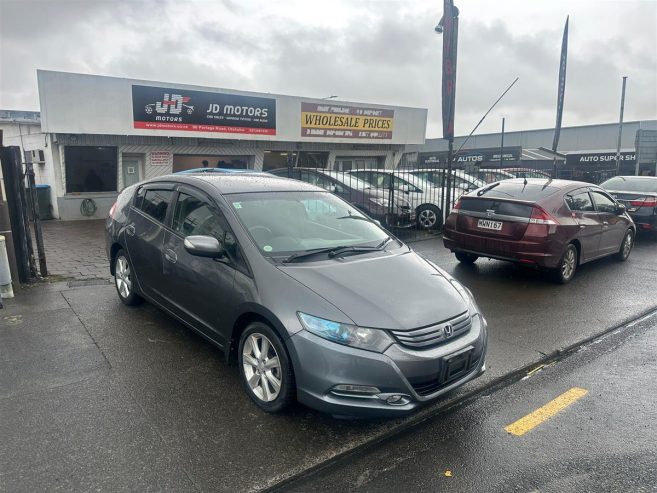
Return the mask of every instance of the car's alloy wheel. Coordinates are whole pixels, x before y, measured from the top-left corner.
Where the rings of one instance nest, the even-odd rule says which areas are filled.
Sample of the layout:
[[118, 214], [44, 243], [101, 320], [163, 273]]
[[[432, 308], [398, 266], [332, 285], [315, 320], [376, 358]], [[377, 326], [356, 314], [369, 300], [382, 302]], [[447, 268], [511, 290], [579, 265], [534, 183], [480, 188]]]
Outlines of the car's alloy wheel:
[[629, 256], [633, 247], [634, 241], [634, 235], [632, 230], [628, 230], [625, 235], [619, 251], [617, 257], [622, 261], [626, 260]]
[[575, 245], [569, 243], [561, 259], [560, 263], [555, 272], [556, 278], [557, 281], [563, 284], [568, 283], [574, 276], [578, 262], [578, 254]]
[[267, 324], [260, 322], [254, 322], [245, 329], [241, 336], [238, 351], [239, 366], [242, 383], [250, 398], [262, 409], [268, 412], [278, 412], [286, 408], [295, 398], [296, 388], [294, 375], [289, 357], [282, 341], [275, 331]]
[[283, 377], [279, 357], [274, 347], [269, 339], [264, 335], [260, 333], [251, 333], [247, 339], [243, 347], [242, 354], [243, 370], [248, 384], [252, 392], [261, 400], [265, 402], [270, 402], [276, 399], [280, 392]]
[[440, 227], [441, 223], [441, 217], [439, 209], [434, 206], [424, 206], [419, 208], [417, 212], [417, 223], [420, 228], [424, 230], [428, 230]]
[[115, 274], [115, 285], [121, 301], [127, 305], [137, 305], [143, 300], [135, 291], [133, 270], [130, 263], [123, 250], [120, 250], [116, 255], [114, 268]]

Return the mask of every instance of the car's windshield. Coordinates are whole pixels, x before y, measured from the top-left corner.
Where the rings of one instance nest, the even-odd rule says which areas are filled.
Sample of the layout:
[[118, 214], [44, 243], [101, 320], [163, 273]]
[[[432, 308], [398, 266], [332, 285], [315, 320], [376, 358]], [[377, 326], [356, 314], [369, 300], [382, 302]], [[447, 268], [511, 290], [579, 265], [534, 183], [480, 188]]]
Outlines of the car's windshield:
[[652, 193], [657, 193], [657, 179], [646, 179], [620, 176], [609, 179], [600, 185], [603, 189], [614, 191], [641, 192]]
[[361, 213], [356, 208], [332, 194], [327, 192], [279, 192], [232, 194], [226, 196], [237, 215], [262, 253], [269, 256], [293, 254], [309, 250], [342, 246], [377, 246], [388, 237], [388, 233]]

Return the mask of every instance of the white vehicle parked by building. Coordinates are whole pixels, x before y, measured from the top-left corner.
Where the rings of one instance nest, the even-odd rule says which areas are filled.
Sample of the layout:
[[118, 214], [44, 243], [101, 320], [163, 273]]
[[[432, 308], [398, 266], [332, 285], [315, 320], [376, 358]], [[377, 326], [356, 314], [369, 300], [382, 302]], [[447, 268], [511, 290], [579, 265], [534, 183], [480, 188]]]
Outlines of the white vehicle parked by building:
[[[415, 209], [417, 226], [422, 230], [441, 229], [443, 220], [442, 205], [442, 190], [431, 183], [407, 171], [376, 169], [361, 169], [348, 171], [376, 188], [391, 190], [391, 180], [392, 188], [398, 193], [402, 193]], [[466, 191], [462, 188], [456, 187], [453, 195], [454, 201]]]

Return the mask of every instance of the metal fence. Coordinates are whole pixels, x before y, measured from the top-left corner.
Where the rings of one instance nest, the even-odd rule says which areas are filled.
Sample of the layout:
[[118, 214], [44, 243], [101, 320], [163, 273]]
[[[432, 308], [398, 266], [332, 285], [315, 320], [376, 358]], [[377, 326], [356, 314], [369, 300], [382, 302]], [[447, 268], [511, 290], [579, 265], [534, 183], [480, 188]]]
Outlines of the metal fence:
[[[415, 241], [435, 237], [441, 233], [443, 224], [457, 200], [464, 194], [492, 182], [510, 178], [552, 178], [552, 169], [482, 167], [476, 166], [453, 170], [450, 175], [444, 167], [428, 167], [416, 168], [412, 162], [403, 162], [398, 169], [391, 170], [382, 168], [352, 169], [331, 170], [319, 167], [288, 167], [269, 171], [275, 174], [308, 182], [336, 194], [373, 219], [404, 241]], [[599, 183], [616, 174], [614, 170], [598, 170], [586, 173], [565, 169], [559, 169], [556, 178]]]

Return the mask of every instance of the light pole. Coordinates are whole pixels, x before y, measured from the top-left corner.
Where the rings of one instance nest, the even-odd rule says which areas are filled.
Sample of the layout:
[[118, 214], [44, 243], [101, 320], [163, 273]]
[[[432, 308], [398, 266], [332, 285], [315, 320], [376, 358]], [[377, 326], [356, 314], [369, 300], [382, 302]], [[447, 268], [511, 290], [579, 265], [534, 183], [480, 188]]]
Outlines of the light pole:
[[617, 144], [616, 161], [616, 175], [618, 176], [620, 173], [620, 154], [622, 133], [623, 123], [624, 107], [626, 86], [627, 76], [623, 76], [622, 81], [622, 90], [620, 111], [619, 124], [619, 128]]

